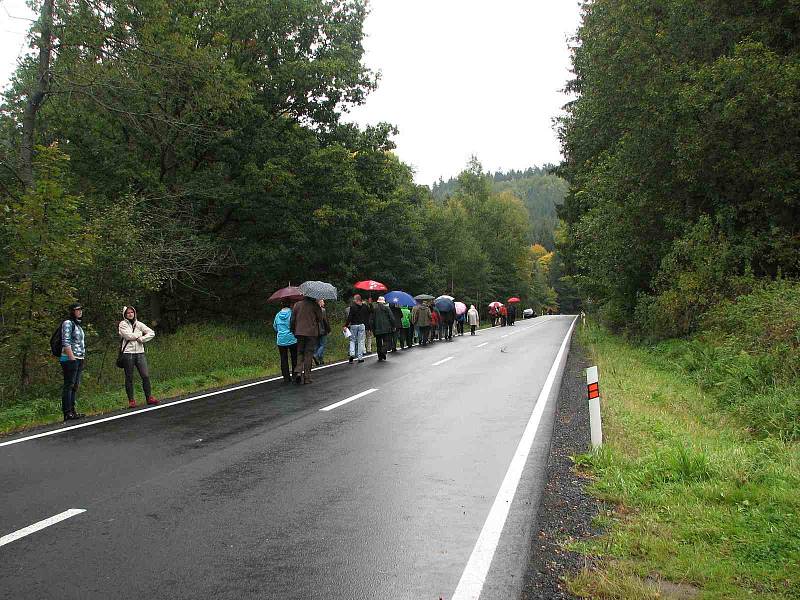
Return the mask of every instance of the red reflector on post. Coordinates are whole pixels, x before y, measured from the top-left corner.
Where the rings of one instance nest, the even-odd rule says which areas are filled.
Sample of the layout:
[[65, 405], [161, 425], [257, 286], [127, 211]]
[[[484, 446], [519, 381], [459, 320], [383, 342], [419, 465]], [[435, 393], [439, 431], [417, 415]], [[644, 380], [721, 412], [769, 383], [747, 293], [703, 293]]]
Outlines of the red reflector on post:
[[599, 398], [600, 394], [599, 393], [599, 384], [595, 382], [588, 385], [588, 398], [590, 399]]

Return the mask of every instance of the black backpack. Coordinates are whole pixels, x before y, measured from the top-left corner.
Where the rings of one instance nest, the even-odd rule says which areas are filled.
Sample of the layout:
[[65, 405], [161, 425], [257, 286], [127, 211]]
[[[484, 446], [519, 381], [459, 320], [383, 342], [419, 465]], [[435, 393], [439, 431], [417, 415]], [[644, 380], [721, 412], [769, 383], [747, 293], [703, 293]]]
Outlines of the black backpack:
[[63, 349], [62, 334], [62, 330], [64, 321], [62, 321], [53, 333], [50, 338], [50, 347], [52, 356], [60, 357], [62, 353]]

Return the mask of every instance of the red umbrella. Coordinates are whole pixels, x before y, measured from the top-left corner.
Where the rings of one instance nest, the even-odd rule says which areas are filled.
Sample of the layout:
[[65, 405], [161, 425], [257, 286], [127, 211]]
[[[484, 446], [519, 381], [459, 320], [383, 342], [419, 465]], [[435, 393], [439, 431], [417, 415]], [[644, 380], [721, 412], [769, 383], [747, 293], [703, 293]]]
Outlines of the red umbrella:
[[507, 303], [519, 303], [522, 301], [517, 297], [512, 297], [507, 300]]
[[354, 283], [354, 288], [363, 290], [372, 291], [388, 291], [388, 288], [384, 284], [377, 281], [371, 280], [365, 280]]
[[270, 302], [281, 302], [285, 300], [294, 301], [302, 300], [304, 296], [303, 292], [298, 287], [288, 286], [278, 290], [271, 295], [268, 300]]

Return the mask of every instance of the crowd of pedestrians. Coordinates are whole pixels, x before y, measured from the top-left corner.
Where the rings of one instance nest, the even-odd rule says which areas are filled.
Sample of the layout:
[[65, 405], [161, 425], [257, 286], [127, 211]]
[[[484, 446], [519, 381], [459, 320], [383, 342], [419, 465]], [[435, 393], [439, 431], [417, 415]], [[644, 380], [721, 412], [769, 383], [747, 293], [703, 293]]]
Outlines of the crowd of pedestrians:
[[[460, 315], [453, 310], [441, 311], [432, 302], [422, 301], [411, 308], [394, 303], [388, 304], [384, 296], [364, 301], [360, 294], [355, 294], [346, 309], [342, 332], [349, 342], [349, 363], [363, 363], [365, 354], [371, 353], [373, 340], [379, 361], [385, 361], [389, 352], [410, 350], [416, 345], [424, 347], [436, 341], [452, 341], [454, 335], [463, 336], [465, 324], [473, 337], [480, 322], [479, 312], [474, 305]], [[324, 301], [306, 297], [298, 301], [285, 300], [271, 323], [275, 332], [283, 383], [311, 384], [312, 365], [325, 365], [325, 350], [331, 329]], [[74, 304], [69, 307], [68, 315], [51, 337], [51, 348], [59, 360], [63, 372], [62, 409], [65, 422], [86, 416], [76, 411], [76, 401], [82, 377], [86, 357], [85, 333], [82, 327], [83, 306]], [[155, 331], [138, 319], [134, 306], [124, 306], [118, 327], [119, 345], [117, 363], [124, 373], [124, 385], [129, 407], [135, 409], [134, 372], [138, 372], [146, 405], [157, 405], [159, 401], [153, 396], [144, 345], [155, 337]], [[514, 325], [515, 307], [489, 307], [492, 325]]]

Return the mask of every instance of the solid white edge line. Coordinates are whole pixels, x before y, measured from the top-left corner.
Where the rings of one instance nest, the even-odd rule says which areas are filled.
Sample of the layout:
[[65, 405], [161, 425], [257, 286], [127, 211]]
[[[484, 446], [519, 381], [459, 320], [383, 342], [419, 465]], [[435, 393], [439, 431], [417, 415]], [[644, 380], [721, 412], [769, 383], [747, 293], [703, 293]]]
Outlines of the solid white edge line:
[[489, 342], [485, 342], [480, 344], [476, 346], [475, 347], [475, 348], [479, 348], [485, 346], [489, 344]]
[[343, 400], [319, 409], [319, 411], [324, 411], [326, 412], [348, 403], [372, 393], [379, 390], [377, 388], [373, 388], [347, 398]]
[[450, 356], [446, 358], [445, 358], [434, 363], [430, 366], [438, 366], [455, 358], [455, 356]]
[[0, 537], [0, 546], [5, 545], [31, 534], [81, 513], [86, 512], [86, 509], [70, 509], [63, 512], [6, 535]]
[[559, 367], [577, 318], [573, 321], [563, 341], [540, 393], [528, 423], [474, 548], [451, 600], [478, 600], [485, 581], [526, 462]]

